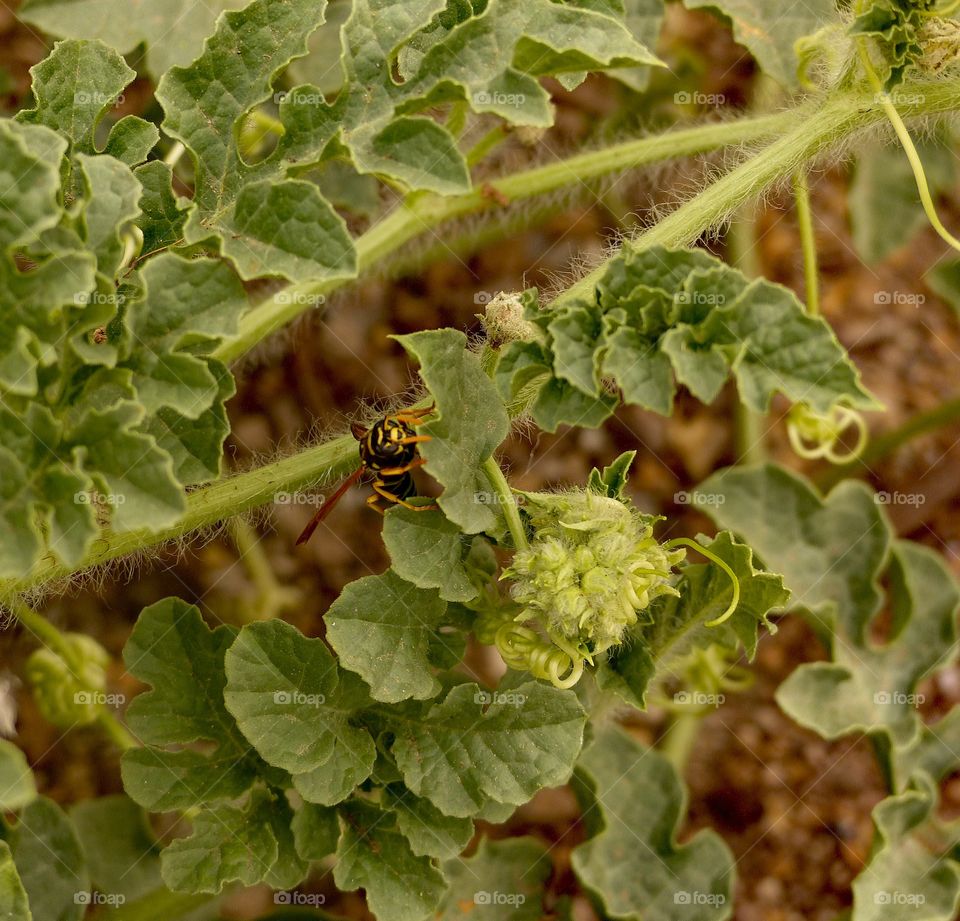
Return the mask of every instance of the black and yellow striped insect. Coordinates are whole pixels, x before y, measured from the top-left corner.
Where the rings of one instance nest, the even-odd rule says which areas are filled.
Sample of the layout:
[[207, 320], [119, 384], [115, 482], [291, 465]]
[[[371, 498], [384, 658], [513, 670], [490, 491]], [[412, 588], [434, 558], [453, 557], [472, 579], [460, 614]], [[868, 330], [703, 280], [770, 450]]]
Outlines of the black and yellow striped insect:
[[346, 479], [316, 513], [296, 541], [297, 545], [306, 542], [347, 490], [367, 472], [374, 473], [372, 486], [374, 493], [366, 500], [369, 506], [382, 514], [384, 510], [378, 505], [381, 499], [417, 511], [436, 509], [436, 504], [414, 505], [407, 500], [417, 495], [412, 471], [426, 462], [419, 454], [419, 444], [432, 440], [430, 435], [416, 433], [416, 428], [435, 410], [433, 404], [426, 408], [405, 410], [385, 415], [368, 429], [354, 422], [350, 430], [359, 443], [360, 467]]

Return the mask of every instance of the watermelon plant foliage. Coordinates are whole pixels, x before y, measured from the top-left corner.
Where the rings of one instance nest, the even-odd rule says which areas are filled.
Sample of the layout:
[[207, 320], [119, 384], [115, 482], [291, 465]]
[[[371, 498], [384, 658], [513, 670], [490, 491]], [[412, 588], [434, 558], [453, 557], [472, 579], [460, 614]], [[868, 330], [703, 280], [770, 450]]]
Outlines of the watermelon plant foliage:
[[[741, 688], [761, 641], [790, 612], [809, 622], [828, 658], [799, 665], [777, 690], [777, 704], [800, 725], [828, 739], [871, 738], [890, 794], [873, 809], [874, 847], [852, 887], [851, 921], [949, 921], [960, 904], [957, 826], [938, 815], [940, 781], [959, 768], [960, 718], [926, 722], [915, 707], [922, 682], [955, 661], [959, 590], [941, 556], [897, 535], [878, 495], [849, 478], [824, 496], [808, 481], [772, 463], [716, 471], [683, 500], [708, 512], [719, 530], [689, 538], [635, 500], [634, 449], [559, 490], [516, 490], [496, 460], [518, 417], [539, 432], [600, 427], [624, 406], [668, 417], [682, 398], [733, 409], [744, 432], [756, 417], [787, 416], [793, 445], [832, 461], [846, 422], [883, 409], [817, 305], [815, 239], [800, 223], [806, 300], [788, 287], [745, 274], [700, 243], [749, 200], [792, 177], [802, 218], [808, 166], [890, 120], [901, 147], [859, 149], [849, 202], [854, 241], [863, 259], [878, 263], [929, 223], [954, 248], [932, 202], [954, 182], [949, 126], [930, 132], [918, 154], [903, 118], [956, 112], [960, 35], [950, 0], [811, 0], [790, 11], [754, 0], [684, 0], [722, 21], [781, 92], [785, 110], [618, 141], [516, 171], [492, 154], [513, 137], [535, 143], [555, 121], [555, 96], [601, 74], [640, 113], [655, 110], [673, 76], [657, 54], [663, 0], [228, 0], [195, 4], [180, 1], [24, 0], [18, 17], [56, 39], [32, 72], [31, 98], [0, 126], [0, 602], [41, 644], [23, 673], [41, 714], [60, 730], [102, 731], [120, 750], [121, 793], [62, 807], [44, 794], [19, 746], [0, 739], [0, 916], [16, 921], [212, 918], [221, 898], [243, 887], [268, 886], [277, 906], [299, 905], [324, 873], [341, 892], [361, 891], [373, 916], [392, 921], [572, 918], [569, 900], [558, 894], [553, 849], [538, 836], [489, 833], [544, 790], [570, 785], [583, 820], [569, 866], [599, 915], [634, 921], [718, 921], [733, 916], [737, 860], [717, 832], [685, 833], [684, 751], [668, 735], [703, 716], [689, 701]], [[737, 146], [735, 165], [548, 302], [536, 288], [483, 296], [482, 338], [457, 329], [423, 329], [394, 337], [420, 378], [413, 404], [418, 456], [438, 498], [388, 506], [381, 530], [390, 566], [349, 583], [306, 632], [282, 619], [265, 594], [221, 625], [184, 597], [159, 598], [142, 609], [122, 651], [134, 695], [120, 718], [107, 703], [120, 668], [92, 637], [60, 631], [23, 594], [355, 470], [357, 442], [348, 435], [232, 476], [223, 468], [238, 357], [416, 239], [440, 239], [453, 218], [486, 213], [494, 236], [526, 220], [510, 200], [585, 189], [622, 168]], [[658, 706], [673, 714], [669, 730], [651, 748], [608, 716]], [[474, 668], [483, 645], [506, 666], [499, 679]], [[930, 282], [949, 299], [956, 287], [947, 261]]]

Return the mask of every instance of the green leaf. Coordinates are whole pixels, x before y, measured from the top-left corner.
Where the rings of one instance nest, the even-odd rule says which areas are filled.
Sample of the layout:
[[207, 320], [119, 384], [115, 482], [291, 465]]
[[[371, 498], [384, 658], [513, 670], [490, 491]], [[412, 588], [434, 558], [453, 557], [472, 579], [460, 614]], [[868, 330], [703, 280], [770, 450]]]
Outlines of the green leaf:
[[618, 456], [611, 464], [605, 467], [602, 472], [596, 468], [591, 469], [588, 479], [588, 488], [593, 491], [605, 496], [620, 500], [624, 500], [624, 492], [629, 481], [630, 469], [636, 457], [636, 451], [627, 451]]
[[243, 279], [273, 275], [293, 281], [352, 278], [357, 274], [356, 254], [344, 221], [324, 198], [314, 183], [291, 179], [283, 181], [267, 180], [249, 183], [242, 188], [233, 207], [218, 222], [224, 233], [223, 246], [225, 254], [231, 258]]
[[785, 87], [794, 88], [797, 84], [797, 60], [794, 47], [797, 40], [812, 34], [837, 19], [833, 0], [809, 0], [788, 8], [772, 7], [763, 0], [685, 0], [685, 5], [690, 9], [709, 8], [718, 10], [731, 21], [735, 39], [747, 47], [763, 70]]
[[494, 377], [503, 398], [532, 397], [529, 411], [540, 428], [554, 432], [560, 424], [595, 427], [611, 415], [619, 400], [602, 389], [601, 380], [614, 382], [625, 401], [669, 415], [675, 395], [674, 377], [703, 402], [713, 401], [731, 374], [737, 381], [742, 401], [757, 412], [766, 412], [776, 392], [825, 412], [840, 402], [856, 408], [875, 409], [880, 404], [861, 386], [858, 372], [826, 323], [810, 316], [792, 291], [759, 278], [753, 281], [701, 250], [671, 249], [659, 246], [639, 250], [626, 245], [597, 282], [593, 298], [558, 304], [551, 316], [528, 306], [524, 317], [543, 331], [542, 341], [513, 343], [501, 350]]
[[849, 636], [838, 632], [831, 644], [832, 662], [805, 664], [796, 669], [777, 690], [777, 702], [790, 717], [829, 739], [855, 732], [886, 733], [895, 749], [915, 743], [922, 727], [917, 710], [917, 684], [925, 675], [951, 661], [956, 643], [955, 619], [960, 598], [960, 590], [940, 556], [908, 541], [895, 541], [887, 576], [890, 582], [893, 629], [890, 639], [880, 647], [863, 635]]
[[423, 589], [403, 580], [391, 569], [380, 575], [364, 577], [348, 584], [324, 616], [328, 640], [336, 651], [343, 666], [361, 675], [375, 700], [393, 703], [410, 698], [427, 699], [436, 696], [441, 686], [433, 675], [428, 656], [430, 644], [437, 641], [439, 625], [445, 620], [446, 604], [434, 589]]
[[332, 854], [336, 850], [340, 832], [336, 809], [305, 802], [294, 816], [291, 825], [297, 851], [304, 860], [319, 860]]
[[112, 524], [117, 531], [139, 530], [145, 527], [157, 531], [176, 523], [187, 508], [183, 492], [174, 478], [171, 458], [159, 448], [152, 437], [133, 430], [144, 419], [144, 408], [137, 404], [124, 401], [102, 411], [91, 408], [84, 413], [76, 424], [65, 432], [64, 442], [73, 452], [81, 469], [95, 480], [113, 507]]
[[666, 416], [671, 412], [676, 390], [673, 379], [671, 363], [677, 359], [666, 352], [658, 351], [654, 342], [646, 338], [637, 330], [621, 326], [608, 340], [606, 353], [603, 358], [603, 373], [616, 379], [621, 389], [626, 403], [640, 406]]
[[195, 154], [195, 206], [184, 233], [189, 242], [202, 240], [214, 232], [222, 236], [224, 248], [244, 277], [276, 273], [295, 281], [313, 277], [350, 277], [356, 271], [352, 245], [342, 222], [314, 185], [293, 180], [268, 182], [282, 178], [283, 166], [271, 160], [249, 166], [243, 159], [236, 141], [239, 124], [252, 107], [270, 98], [272, 79], [293, 58], [306, 52], [306, 37], [322, 22], [326, 4], [303, 0], [255, 0], [242, 11], [225, 13], [199, 59], [188, 67], [173, 67], [160, 80], [156, 95], [166, 114], [163, 128]]
[[226, 705], [246, 738], [266, 762], [289, 772], [300, 794], [308, 801], [329, 806], [344, 799], [371, 774], [376, 752], [369, 731], [350, 722], [355, 712], [370, 700], [339, 668], [322, 640], [305, 638], [293, 627], [277, 620], [249, 625], [242, 630], [226, 656]]
[[225, 805], [201, 813], [194, 821], [193, 833], [187, 837], [177, 839], [165, 848], [161, 858], [164, 883], [173, 891], [220, 893], [227, 883], [238, 881], [245, 885], [253, 885], [265, 879], [278, 858], [278, 843], [267, 819], [269, 814], [263, 807], [260, 799], [253, 799], [246, 809]]
[[136, 900], [161, 885], [160, 877], [159, 846], [151, 829], [144, 810], [124, 795], [111, 795], [83, 801], [72, 807], [70, 815], [88, 865], [91, 879], [100, 891], [124, 896], [127, 901]]
[[533, 680], [517, 686], [509, 698], [497, 699], [484, 710], [490, 696], [473, 683], [455, 686], [440, 704], [409, 711], [394, 727], [393, 754], [411, 792], [429, 799], [444, 815], [464, 817], [474, 815], [489, 801], [517, 805], [527, 802], [540, 788], [566, 783], [581, 745], [585, 717], [575, 695]]
[[598, 897], [609, 916], [621, 918], [642, 918], [646, 921], [675, 921], [678, 917], [707, 921], [729, 917], [734, 878], [734, 858], [724, 842], [713, 830], [701, 830], [679, 846], [675, 836], [686, 809], [686, 795], [674, 768], [663, 755], [636, 742], [621, 729], [611, 726], [600, 729], [577, 763], [578, 794], [584, 811], [597, 827], [590, 839], [572, 850], [572, 866], [583, 885]]
[[129, 167], [112, 157], [104, 155], [92, 156], [80, 154], [77, 158], [87, 183], [88, 199], [84, 213], [87, 246], [96, 254], [98, 271], [112, 279], [120, 268], [124, 247], [119, 231], [139, 215], [138, 203], [141, 193], [141, 185]]
[[450, 886], [437, 921], [539, 921], [544, 917], [543, 894], [552, 869], [545, 846], [534, 837], [525, 836], [496, 841], [484, 838], [477, 851], [469, 858], [446, 862], [443, 869]]
[[36, 798], [37, 792], [32, 772], [23, 752], [9, 741], [0, 740], [0, 812], [10, 812], [17, 811], [26, 806]]
[[224, 9], [237, 9], [245, 5], [248, 0], [207, 0], [203, 3], [192, 3], [187, 0], [150, 0], [149, 5], [137, 0], [132, 4], [127, 0], [26, 0], [17, 13], [20, 18], [52, 35], [76, 39], [99, 39], [122, 54], [134, 51], [141, 42], [147, 45], [147, 67], [153, 76], [158, 77], [173, 66], [187, 64], [201, 53], [205, 37], [212, 34], [217, 17]]
[[191, 347], [192, 352], [201, 341], [208, 348], [235, 335], [239, 318], [248, 305], [243, 286], [227, 264], [215, 259], [187, 259], [173, 253], [163, 253], [148, 261], [141, 273], [146, 292], [145, 300], [133, 308], [133, 327], [137, 338], [153, 349], [161, 350]]
[[101, 41], [59, 41], [49, 56], [31, 69], [35, 108], [21, 111], [17, 116], [18, 121], [46, 126], [69, 138], [75, 152], [97, 154], [94, 138], [95, 129], [108, 111], [116, 105], [124, 89], [136, 76], [119, 55]]
[[394, 337], [420, 365], [420, 374], [436, 404], [435, 415], [418, 430], [433, 439], [421, 445], [421, 455], [426, 459], [428, 472], [445, 487], [438, 501], [443, 513], [467, 534], [494, 530], [497, 520], [490, 506], [478, 498], [489, 494], [490, 486], [481, 466], [509, 433], [509, 419], [493, 384], [484, 372], [477, 357], [466, 349], [467, 341], [463, 333], [449, 328]]
[[724, 624], [714, 627], [706, 626], [707, 622], [722, 615], [731, 600], [732, 585], [728, 576], [716, 565], [684, 562], [676, 586], [680, 595], [662, 595], [652, 602], [649, 623], [637, 624], [630, 632], [626, 643], [608, 656], [598, 672], [598, 682], [602, 688], [612, 690], [636, 707], [645, 708], [648, 689], [673, 675], [676, 663], [692, 650], [716, 644], [732, 650], [743, 649], [750, 661], [756, 653], [760, 626], [774, 630], [767, 618], [769, 613], [784, 606], [791, 595], [784, 587], [782, 576], [755, 568], [752, 548], [736, 541], [726, 530], [712, 539], [701, 536], [697, 540], [733, 569], [739, 581], [741, 595], [737, 608]]
[[32, 911], [36, 919], [48, 919], [52, 921], [79, 921], [86, 912], [84, 897], [89, 901], [90, 883], [82, 850], [73, 827], [66, 815], [56, 803], [44, 797], [39, 797], [23, 808], [16, 823], [7, 831], [7, 839]]
[[474, 822], [471, 818], [446, 816], [428, 800], [414, 795], [402, 785], [396, 784], [386, 788], [383, 805], [396, 813], [396, 822], [400, 831], [407, 839], [412, 852], [417, 856], [428, 856], [443, 859], [452, 859], [462, 852], [471, 840], [474, 830]]
[[930, 826], [937, 800], [937, 790], [929, 781], [919, 780], [902, 793], [883, 800], [873, 810], [875, 840], [869, 863], [853, 882], [853, 908], [850, 921], [952, 921], [960, 908], [960, 864], [929, 845], [939, 837]]
[[416, 856], [404, 836], [391, 827], [390, 815], [371, 804], [352, 802], [343, 809], [345, 821], [337, 852], [337, 861], [334, 871], [334, 879], [340, 890], [351, 891], [361, 887], [365, 890], [368, 907], [380, 921], [422, 921], [433, 917], [446, 887], [442, 876], [429, 858]]
[[[237, 632], [224, 625], [211, 632], [205, 625], [197, 608], [170, 597], [143, 610], [123, 652], [128, 671], [153, 688], [139, 695], [128, 706], [126, 717], [132, 732], [147, 746], [125, 752], [122, 761], [123, 784], [130, 798], [151, 811], [183, 809], [214, 800], [240, 796], [252, 783], [256, 774], [245, 755], [249, 747], [224, 706], [223, 693], [226, 684], [224, 657]], [[191, 743], [200, 740], [217, 743], [214, 753], [207, 755], [191, 750], [169, 751], [154, 746]]]
[[172, 186], [172, 168], [162, 161], [154, 160], [137, 167], [134, 172], [143, 189], [139, 204], [141, 215], [137, 223], [143, 233], [142, 253], [149, 254], [174, 245], [182, 239], [187, 210], [181, 207]]
[[29, 906], [28, 899], [14, 864], [9, 845], [4, 841], [0, 839], [0, 916], [9, 921], [34, 921]]
[[[900, 146], [872, 146], [858, 155], [848, 197], [848, 204], [854, 244], [860, 257], [869, 264], [878, 263], [911, 240], [928, 222], [920, 201], [915, 178], [907, 157]], [[917, 144], [918, 151], [924, 166], [931, 192], [934, 196], [952, 186], [956, 173], [950, 147], [940, 139]]]
[[890, 528], [872, 492], [862, 483], [845, 480], [823, 499], [804, 479], [772, 464], [757, 469], [729, 468], [711, 476], [697, 489], [698, 504], [718, 525], [741, 535], [766, 565], [783, 574], [785, 584], [792, 591], [792, 605], [809, 613], [812, 625], [825, 637], [835, 622], [843, 634], [862, 643], [867, 625], [880, 606], [880, 593], [876, 582], [885, 563], [890, 541]]
[[476, 596], [477, 590], [472, 584], [462, 560], [464, 547], [459, 527], [438, 511], [415, 511], [396, 506], [384, 518], [383, 539], [392, 561], [392, 570], [403, 579], [423, 589], [437, 588], [441, 598], [448, 601], [469, 601]]

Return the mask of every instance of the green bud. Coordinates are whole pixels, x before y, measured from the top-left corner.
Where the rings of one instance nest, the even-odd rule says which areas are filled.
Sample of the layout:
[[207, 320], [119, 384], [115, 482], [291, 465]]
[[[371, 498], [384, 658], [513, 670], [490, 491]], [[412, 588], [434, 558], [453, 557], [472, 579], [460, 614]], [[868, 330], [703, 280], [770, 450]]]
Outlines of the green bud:
[[562, 494], [526, 493], [525, 511], [529, 514], [535, 535], [528, 548], [518, 551], [503, 578], [512, 578], [511, 597], [524, 608], [523, 618], [539, 621], [553, 640], [590, 656], [622, 643], [626, 631], [657, 596], [677, 593], [669, 581], [673, 567], [685, 557], [683, 549], [666, 549], [652, 535], [656, 517], [645, 515], [618, 500], [589, 491], [576, 491]]
[[53, 725], [66, 730], [78, 724], [87, 725], [96, 721], [102, 705], [98, 699], [106, 685], [106, 668], [109, 662], [109, 655], [96, 641], [84, 635], [69, 633], [64, 635], [64, 640], [69, 644], [76, 666], [67, 663], [59, 653], [47, 648], [37, 649], [26, 661], [26, 677], [42, 715]]

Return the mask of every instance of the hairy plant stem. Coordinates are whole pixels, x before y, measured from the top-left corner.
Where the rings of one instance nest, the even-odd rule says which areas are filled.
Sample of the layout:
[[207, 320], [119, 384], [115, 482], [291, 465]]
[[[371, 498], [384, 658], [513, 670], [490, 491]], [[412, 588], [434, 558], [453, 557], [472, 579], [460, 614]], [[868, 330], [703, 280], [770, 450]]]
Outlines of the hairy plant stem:
[[[727, 236], [728, 260], [750, 278], [760, 275], [760, 262], [756, 250], [756, 208], [751, 204], [741, 206], [735, 219], [731, 222]], [[739, 464], [762, 464], [767, 458], [764, 442], [765, 430], [765, 416], [738, 401], [734, 409], [736, 457]]]
[[180, 539], [194, 531], [213, 526], [226, 519], [272, 502], [277, 492], [294, 492], [315, 486], [352, 471], [358, 463], [355, 439], [349, 434], [250, 471], [223, 479], [187, 495], [187, 512], [178, 524], [156, 532], [143, 529], [121, 533], [105, 531], [81, 562], [75, 567], [67, 566], [48, 557], [40, 561], [30, 572], [19, 578], [0, 583], [0, 598], [5, 604], [10, 597], [37, 587], [167, 542]]
[[[633, 164], [682, 155], [678, 138], [685, 137], [694, 150], [709, 149], [703, 132], [709, 132], [713, 146], [719, 146], [721, 133], [729, 142], [767, 135], [775, 127], [796, 126], [750, 159], [729, 172], [648, 231], [626, 245], [637, 249], [655, 244], [688, 245], [770, 185], [790, 177], [804, 164], [857, 132], [883, 121], [886, 115], [870, 96], [843, 95], [817, 108], [808, 103], [778, 115], [680, 132], [633, 142], [633, 160], [625, 159], [625, 144], [584, 155], [600, 175], [600, 162], [606, 160], [606, 170], [623, 169]], [[0, 599], [24, 592], [184, 536], [271, 502], [275, 493], [306, 488], [350, 472], [357, 463], [356, 442], [348, 435], [250, 471], [218, 481], [188, 494], [186, 515], [175, 525], [157, 532], [142, 529], [121, 534], [106, 532], [79, 563], [70, 567], [47, 557], [22, 576], [0, 583]], [[220, 358], [234, 359], [305, 309], [302, 305], [276, 305], [283, 309], [275, 313], [272, 300], [247, 315], [239, 345], [235, 342]], [[402, 208], [364, 236], [365, 266], [397, 248], [396, 232], [408, 239], [416, 233]], [[958, 108], [960, 81], [906, 84], [921, 101], [910, 107], [908, 115], [932, 115]], [[572, 165], [578, 158], [564, 161], [497, 181], [498, 188], [512, 188], [516, 182], [531, 182], [542, 192], [581, 178]], [[450, 210], [465, 214], [490, 205], [477, 191], [445, 202]], [[605, 268], [601, 266], [555, 301], [554, 305], [589, 291]], [[417, 217], [416, 227], [424, 225], [424, 218]], [[295, 290], [319, 290], [316, 285]], [[382, 229], [393, 221], [393, 231]], [[511, 406], [511, 413], [524, 409]]]
[[[655, 245], [674, 246], [691, 245], [705, 233], [723, 223], [743, 204], [758, 197], [771, 187], [791, 177], [805, 165], [861, 131], [882, 123], [888, 115], [872, 93], [840, 93], [820, 104], [806, 103], [791, 110], [790, 129], [755, 155], [728, 172], [656, 224], [623, 245], [625, 249], [642, 250]], [[903, 94], [917, 101], [903, 108], [908, 116], [934, 115], [957, 109], [960, 86], [959, 81], [927, 82], [904, 83]], [[608, 266], [605, 261], [561, 295], [558, 304], [587, 296]]]
[[657, 742], [657, 747], [660, 751], [671, 763], [682, 778], [699, 732], [703, 717], [702, 713], [697, 711], [679, 713], [674, 716], [664, 733]]
[[807, 314], [815, 317], [819, 315], [819, 270], [809, 190], [808, 176], [806, 170], [801, 170], [793, 177], [793, 188], [795, 200], [798, 229], [802, 248]]
[[[503, 208], [496, 198], [503, 197], [513, 202], [535, 198], [566, 187], [575, 188], [591, 179], [624, 170], [709, 151], [733, 144], [754, 142], [784, 132], [796, 116], [787, 112], [724, 123], [714, 123], [620, 143], [492, 180], [480, 187], [462, 195], [445, 197], [429, 194], [413, 196], [355, 240], [359, 274], [363, 274], [416, 236], [429, 232], [445, 222], [472, 214]], [[236, 360], [269, 336], [318, 303], [317, 295], [326, 295], [349, 283], [353, 279], [333, 279], [287, 286], [252, 309], [241, 321], [239, 337], [216, 350], [215, 356], [225, 362]], [[498, 195], [492, 197], [487, 187], [492, 187]]]
[[483, 464], [483, 469], [497, 496], [513, 541], [515, 550], [526, 550], [529, 546], [524, 527], [514, 495], [495, 457], [490, 456]]

